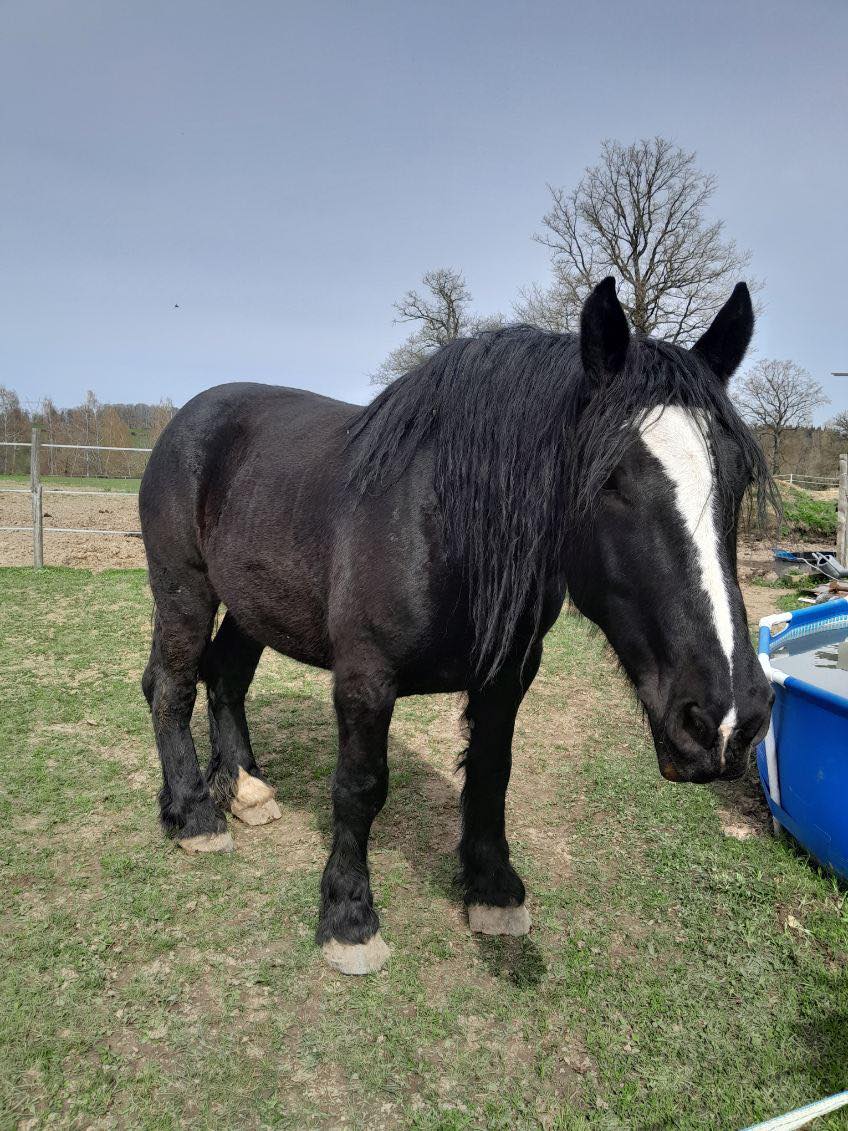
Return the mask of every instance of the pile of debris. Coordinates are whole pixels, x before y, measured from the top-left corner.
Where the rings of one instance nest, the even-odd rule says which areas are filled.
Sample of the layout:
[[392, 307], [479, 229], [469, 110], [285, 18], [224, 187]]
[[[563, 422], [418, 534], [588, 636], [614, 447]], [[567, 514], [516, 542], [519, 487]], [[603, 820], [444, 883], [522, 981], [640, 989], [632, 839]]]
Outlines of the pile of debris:
[[848, 569], [828, 550], [790, 551], [774, 548], [775, 570], [778, 577], [790, 571], [807, 573], [813, 576], [823, 576], [829, 580], [802, 591], [798, 593], [798, 602], [808, 604], [820, 604], [836, 598], [848, 596]]

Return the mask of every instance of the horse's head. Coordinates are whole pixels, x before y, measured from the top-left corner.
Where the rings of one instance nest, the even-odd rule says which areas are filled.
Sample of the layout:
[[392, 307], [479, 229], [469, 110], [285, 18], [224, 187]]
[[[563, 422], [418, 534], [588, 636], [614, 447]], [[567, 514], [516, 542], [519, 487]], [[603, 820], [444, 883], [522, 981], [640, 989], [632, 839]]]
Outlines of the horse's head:
[[630, 333], [611, 278], [600, 284], [585, 303], [581, 324], [581, 353], [589, 397], [578, 427], [577, 495], [583, 494], [585, 526], [577, 532], [568, 585], [575, 605], [601, 627], [616, 652], [648, 715], [662, 774], [671, 780], [700, 782], [741, 776], [751, 749], [766, 731], [773, 694], [752, 649], [736, 571], [736, 531], [742, 499], [753, 479], [766, 476], [759, 449], [729, 402], [725, 386], [750, 344], [754, 318], [748, 289], [740, 283], [705, 334], [690, 351]]

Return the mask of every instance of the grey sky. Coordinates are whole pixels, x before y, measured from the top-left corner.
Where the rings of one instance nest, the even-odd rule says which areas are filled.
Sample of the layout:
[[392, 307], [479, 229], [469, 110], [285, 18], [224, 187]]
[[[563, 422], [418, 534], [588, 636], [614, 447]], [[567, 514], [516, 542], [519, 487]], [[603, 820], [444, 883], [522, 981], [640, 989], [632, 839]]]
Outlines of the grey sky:
[[833, 398], [819, 420], [848, 405], [848, 379], [832, 379], [830, 369], [848, 369], [848, 131], [847, 0], [599, 3], [406, 2], [366, 3], [217, 2], [213, 0], [0, 0], [0, 380], [28, 399], [49, 395], [62, 405], [78, 402], [89, 387], [105, 400], [184, 400], [207, 385], [234, 378], [299, 385], [360, 402], [372, 395], [367, 376], [406, 332], [392, 323], [391, 303], [430, 266], [463, 268], [479, 311], [508, 311], [520, 285], [547, 279], [547, 256], [530, 238], [547, 206], [546, 182], [572, 186], [607, 136], [624, 141], [660, 133], [697, 152], [700, 166], [719, 177], [714, 207], [738, 243], [754, 251], [753, 273], [766, 280], [757, 356], [789, 357], [808, 368]]

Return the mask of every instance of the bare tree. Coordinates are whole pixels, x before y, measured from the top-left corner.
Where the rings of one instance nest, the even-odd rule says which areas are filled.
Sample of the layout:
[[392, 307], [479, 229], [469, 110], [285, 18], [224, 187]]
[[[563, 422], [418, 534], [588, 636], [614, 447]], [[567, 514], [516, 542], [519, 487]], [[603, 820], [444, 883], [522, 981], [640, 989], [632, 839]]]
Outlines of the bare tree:
[[841, 440], [848, 442], [848, 410], [843, 410], [835, 415], [828, 423], [828, 427], [834, 430]]
[[[102, 442], [100, 432], [100, 413], [101, 407], [95, 393], [91, 390], [87, 390], [85, 400], [78, 410], [80, 427], [84, 438], [81, 442], [88, 446], [99, 446]], [[84, 458], [87, 476], [94, 475], [102, 476], [104, 472], [102, 462], [102, 453], [84, 450]]]
[[807, 370], [788, 360], [762, 359], [734, 384], [733, 398], [747, 422], [763, 436], [769, 440], [771, 469], [774, 474], [780, 470], [782, 440], [787, 429], [811, 425], [813, 410], [830, 402], [821, 385], [815, 381]]
[[[0, 440], [4, 440], [4, 445], [0, 450], [0, 466], [3, 474], [13, 473], [24, 466], [23, 454], [20, 449], [5, 445], [13, 443], [27, 443], [30, 438], [30, 420], [20, 401], [16, 392], [0, 385]], [[25, 456], [27, 466], [29, 461], [29, 452]]]
[[749, 265], [750, 253], [740, 251], [732, 240], [724, 239], [722, 220], [708, 220], [705, 211], [717, 185], [714, 177], [697, 169], [696, 156], [657, 136], [625, 146], [616, 141], [603, 142], [600, 163], [588, 168], [573, 191], [548, 186], [554, 203], [543, 219], [544, 230], [533, 238], [550, 249], [554, 283], [547, 289], [535, 286], [523, 290], [514, 311], [520, 319], [557, 331], [576, 331], [581, 307], [590, 290], [606, 275], [616, 276], [619, 297], [635, 330], [687, 345], [707, 328], [730, 289]]
[[[100, 442], [107, 447], [130, 447], [132, 438], [129, 428], [119, 414], [114, 405], [103, 405], [99, 413]], [[110, 476], [131, 475], [131, 466], [132, 454], [127, 452], [96, 453], [101, 456], [104, 473]]]
[[151, 424], [149, 433], [148, 444], [152, 448], [164, 429], [173, 417], [176, 411], [175, 407], [170, 398], [166, 398], [153, 407]]
[[[42, 441], [51, 445], [60, 442], [61, 415], [51, 399], [47, 396], [42, 402], [39, 415], [42, 432]], [[57, 475], [58, 458], [56, 449], [51, 447], [46, 449], [47, 459], [47, 475]]]
[[394, 320], [395, 324], [410, 323], [417, 327], [400, 346], [393, 350], [372, 376], [373, 383], [386, 384], [415, 367], [436, 350], [454, 339], [492, 329], [502, 324], [500, 316], [482, 318], [471, 313], [472, 297], [461, 272], [450, 268], [439, 268], [425, 273], [422, 277], [423, 291], [409, 290], [394, 306], [397, 316]]

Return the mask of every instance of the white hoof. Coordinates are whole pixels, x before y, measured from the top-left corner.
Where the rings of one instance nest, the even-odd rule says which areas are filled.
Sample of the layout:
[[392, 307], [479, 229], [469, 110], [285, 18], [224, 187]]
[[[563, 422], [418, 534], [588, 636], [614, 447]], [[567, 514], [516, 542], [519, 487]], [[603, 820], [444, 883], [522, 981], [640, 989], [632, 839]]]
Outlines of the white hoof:
[[215, 834], [202, 834], [187, 838], [177, 839], [177, 844], [188, 853], [228, 853], [234, 851], [234, 841], [229, 831]]
[[472, 932], [493, 935], [522, 936], [528, 934], [531, 928], [531, 917], [525, 904], [515, 907], [500, 907], [481, 904], [469, 904], [468, 909], [469, 926]]
[[240, 766], [235, 792], [230, 803], [230, 809], [233, 815], [247, 825], [256, 826], [265, 824], [280, 818], [282, 814], [275, 800], [275, 789], [259, 779], [249, 774]]
[[333, 939], [321, 946], [324, 959], [334, 970], [346, 975], [366, 975], [380, 970], [388, 959], [390, 951], [378, 932], [364, 944], [349, 944]]
[[281, 811], [275, 799], [271, 798], [260, 804], [246, 808], [233, 815], [248, 826], [260, 826], [282, 817]]

